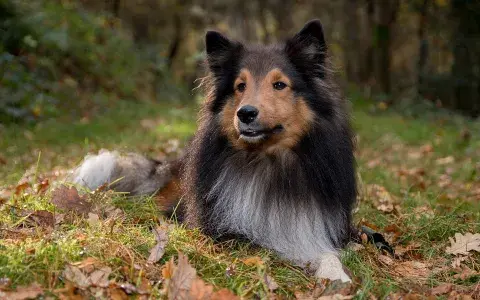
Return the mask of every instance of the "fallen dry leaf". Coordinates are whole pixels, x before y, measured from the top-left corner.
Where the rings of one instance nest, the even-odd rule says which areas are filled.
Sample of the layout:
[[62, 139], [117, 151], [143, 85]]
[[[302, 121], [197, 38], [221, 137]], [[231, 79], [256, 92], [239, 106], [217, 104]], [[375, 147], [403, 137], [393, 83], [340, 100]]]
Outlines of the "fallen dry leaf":
[[98, 267], [100, 266], [100, 262], [96, 258], [90, 257], [89, 257], [81, 261], [70, 264], [77, 267], [88, 274], [94, 271], [96, 267]]
[[279, 288], [279, 286], [274, 279], [274, 278], [269, 275], [265, 273], [264, 276], [264, 281], [267, 287], [271, 292], [274, 291]]
[[344, 296], [346, 295], [337, 294], [333, 294], [335, 295], [323, 296], [319, 297], [318, 300], [344, 300], [353, 299], [354, 296], [352, 295]]
[[126, 295], [125, 291], [120, 288], [114, 286], [109, 288], [109, 293], [110, 299], [115, 300], [127, 300], [129, 299], [127, 293]]
[[423, 258], [420, 250], [421, 246], [421, 244], [417, 242], [412, 242], [406, 246], [398, 245], [395, 248], [395, 255], [401, 258], [419, 259]]
[[91, 209], [91, 204], [83, 197], [79, 195], [77, 190], [74, 186], [69, 188], [65, 186], [61, 186], [61, 187], [57, 189], [52, 193], [52, 197], [51, 202], [57, 207], [64, 210], [69, 211], [73, 211], [80, 214], [87, 214]]
[[166, 287], [167, 295], [169, 299], [186, 299], [189, 292], [191, 288], [192, 283], [196, 277], [196, 270], [189, 264], [188, 259], [185, 255], [179, 253], [178, 259], [178, 263], [173, 270], [172, 275], [168, 282], [166, 283]]
[[7, 189], [0, 189], [0, 205], [2, 204], [11, 198], [12, 194], [13, 194], [11, 190]]
[[54, 215], [55, 224], [53, 225], [58, 225], [62, 224], [65, 219], [65, 214], [61, 213], [59, 213]]
[[248, 266], [259, 266], [264, 265], [264, 263], [261, 258], [257, 256], [252, 256], [254, 257], [245, 258], [247, 259], [242, 259], [241, 261]]
[[348, 249], [354, 251], [354, 252], [358, 252], [365, 249], [365, 246], [361, 244], [353, 242], [348, 244]]
[[457, 268], [460, 267], [461, 263], [467, 259], [469, 257], [465, 256], [458, 256], [460, 257], [455, 257], [452, 262], [451, 265], [453, 268]]
[[355, 285], [349, 282], [342, 282], [339, 280], [335, 280], [337, 281], [332, 281], [326, 284], [326, 288], [322, 294], [320, 294], [324, 297], [333, 297], [335, 298], [322, 298], [325, 299], [338, 299], [336, 298], [335, 297], [341, 297], [339, 296], [347, 297], [351, 297], [349, 298], [337, 298], [340, 299], [352, 299], [355, 292]]
[[470, 251], [475, 251], [480, 252], [480, 234], [467, 233], [464, 235], [457, 233], [455, 235], [455, 241], [451, 236], [449, 239], [451, 244], [452, 245], [446, 248], [446, 253], [456, 255], [462, 254], [463, 255], [468, 255]]
[[87, 288], [90, 286], [90, 282], [88, 278], [79, 268], [75, 266], [67, 265], [64, 271], [63, 270], [63, 275], [65, 278], [76, 286], [83, 289]]
[[27, 212], [22, 212], [23, 216], [25, 217], [23, 221], [20, 225], [26, 227], [34, 227], [38, 226], [45, 227], [54, 227], [55, 223], [55, 219], [53, 214], [51, 212], [44, 210], [37, 210], [39, 211]]
[[[211, 300], [238, 300], [241, 299], [237, 296], [231, 291], [225, 288], [211, 294], [212, 295]], [[200, 299], [198, 298], [193, 298], [196, 299]]]
[[479, 295], [478, 290], [473, 292], [473, 293], [468, 292], [468, 294], [464, 294], [464, 293], [453, 290], [448, 296], [448, 300], [471, 300], [478, 299], [478, 296], [476, 295]]
[[190, 296], [194, 299], [210, 299], [213, 293], [213, 286], [206, 284], [203, 280], [197, 278], [197, 279], [193, 280], [190, 291]]
[[99, 216], [98, 215], [98, 214], [93, 213], [89, 212], [88, 215], [88, 217], [87, 222], [88, 222], [90, 226], [94, 226], [98, 224], [99, 224], [100, 220]]
[[387, 299], [396, 300], [421, 300], [425, 298], [421, 296], [421, 295], [413, 293], [392, 293], [394, 294], [390, 294]]
[[475, 276], [479, 274], [479, 273], [474, 270], [470, 269], [468, 266], [464, 265], [460, 266], [462, 267], [455, 268], [455, 272], [456, 271], [459, 273], [453, 276], [456, 280], [457, 279], [465, 280], [473, 276]]
[[98, 287], [108, 287], [109, 283], [109, 282], [108, 278], [112, 271], [110, 267], [104, 267], [102, 268], [94, 271], [90, 274], [89, 279], [91, 284]]
[[396, 264], [393, 269], [396, 274], [402, 277], [406, 277], [410, 278], [419, 279], [419, 280], [427, 278], [430, 272], [427, 264], [424, 263], [419, 261], [406, 261]]
[[421, 206], [414, 208], [413, 213], [414, 211], [416, 219], [418, 219], [422, 217], [428, 218], [432, 218], [435, 216], [435, 212], [433, 211], [431, 207], [427, 206], [423, 205], [425, 206]]
[[50, 185], [49, 183], [49, 179], [44, 179], [38, 184], [36, 188], [37, 194], [41, 195], [45, 194], [45, 193], [48, 189]]
[[16, 300], [33, 299], [37, 298], [38, 297], [44, 293], [43, 288], [42, 288], [37, 284], [35, 283], [31, 285], [26, 287], [17, 287], [16, 291], [12, 291], [4, 292], [0, 291], [0, 299]]
[[175, 264], [173, 258], [167, 262], [162, 271], [165, 280], [164, 291], [168, 299], [182, 299], [221, 300], [227, 300], [240, 299], [230, 291], [226, 289], [223, 289], [213, 293], [213, 287], [207, 284], [201, 279], [196, 277], [196, 270], [190, 265], [186, 256], [179, 252], [178, 260], [178, 264]]
[[452, 156], [448, 156], [446, 157], [437, 159], [436, 162], [437, 165], [443, 165], [450, 164], [454, 162], [455, 162], [455, 158]]
[[366, 196], [371, 200], [372, 200], [378, 210], [389, 213], [394, 211], [394, 205], [397, 199], [391, 195], [386, 189], [385, 187], [375, 184], [371, 184], [366, 186]]
[[157, 244], [151, 249], [150, 254], [148, 259], [148, 263], [155, 263], [159, 261], [163, 256], [165, 252], [165, 247], [168, 242], [168, 237], [167, 233], [165, 229], [161, 227], [157, 227], [154, 231], [155, 237], [157, 241]]
[[[109, 282], [108, 278], [112, 271], [110, 267], [96, 267], [97, 261], [93, 258], [82, 261], [78, 266], [72, 265], [67, 265], [62, 275], [69, 281], [79, 288], [84, 289], [93, 286], [105, 288], [109, 286]], [[83, 268], [77, 267], [79, 266]]]
[[435, 296], [446, 294], [452, 291], [453, 285], [450, 283], [445, 283], [431, 289], [431, 294]]
[[23, 183], [19, 183], [15, 188], [15, 195], [18, 196], [31, 185], [30, 184], [29, 182], [21, 182]]
[[394, 264], [394, 260], [391, 258], [385, 255], [380, 254], [379, 256], [378, 254], [378, 260], [382, 263], [388, 266], [392, 265]]
[[386, 212], [388, 213], [393, 212], [394, 208], [394, 205], [392, 204], [381, 204], [377, 206], [377, 208], [379, 211]]

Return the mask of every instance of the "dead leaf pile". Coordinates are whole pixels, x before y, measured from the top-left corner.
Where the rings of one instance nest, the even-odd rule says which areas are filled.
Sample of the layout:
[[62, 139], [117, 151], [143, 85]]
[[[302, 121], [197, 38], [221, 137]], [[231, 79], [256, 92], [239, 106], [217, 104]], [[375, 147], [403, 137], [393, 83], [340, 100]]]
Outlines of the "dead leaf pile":
[[111, 268], [101, 266], [99, 262], [95, 259], [90, 257], [80, 262], [71, 264], [66, 266], [63, 272], [64, 278], [72, 283], [77, 287], [82, 289], [86, 289], [92, 286], [105, 288], [108, 287], [109, 283], [108, 277], [112, 271]]
[[204, 300], [213, 299], [222, 299], [226, 300], [233, 299], [238, 299], [240, 298], [227, 289], [222, 289], [218, 291], [214, 291], [213, 286], [206, 283], [196, 275], [196, 270], [189, 264], [188, 259], [185, 255], [179, 253], [178, 258], [178, 263], [175, 264], [173, 257], [166, 264], [162, 270], [162, 274], [165, 279], [164, 292], [168, 299], [200, 299]]
[[356, 284], [348, 283], [344, 283], [338, 280], [333, 282], [327, 279], [317, 282], [314, 288], [307, 292], [295, 292], [296, 299], [303, 300], [311, 300], [315, 299], [322, 300], [344, 300], [353, 299], [357, 288]]
[[377, 184], [371, 184], [366, 186], [366, 198], [374, 203], [377, 209], [383, 212], [389, 213], [393, 212], [395, 208], [398, 201], [397, 198], [390, 194], [385, 187]]
[[82, 261], [74, 263], [68, 264], [62, 273], [62, 276], [65, 282], [65, 287], [54, 291], [55, 295], [60, 295], [64, 299], [82, 299], [91, 297], [95, 298], [110, 299], [128, 299], [128, 295], [139, 295], [146, 296], [150, 294], [150, 287], [142, 283], [142, 289], [130, 283], [119, 283], [109, 278], [112, 272], [110, 267], [102, 265], [100, 261], [94, 258], [90, 257]]

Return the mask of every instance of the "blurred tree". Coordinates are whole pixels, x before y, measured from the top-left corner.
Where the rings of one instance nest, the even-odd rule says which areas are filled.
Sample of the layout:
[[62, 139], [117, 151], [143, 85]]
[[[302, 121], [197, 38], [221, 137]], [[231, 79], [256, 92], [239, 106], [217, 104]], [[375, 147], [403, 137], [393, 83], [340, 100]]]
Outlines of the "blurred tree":
[[417, 75], [417, 93], [420, 93], [421, 87], [423, 85], [422, 81], [425, 71], [425, 67], [427, 62], [428, 54], [428, 47], [427, 24], [427, 16], [428, 8], [430, 4], [431, 0], [422, 0], [419, 9], [419, 20], [418, 29], [417, 33], [419, 42], [419, 51], [417, 69], [418, 74]]
[[392, 37], [391, 32], [396, 20], [400, 1], [398, 0], [382, 0], [380, 1], [374, 1], [375, 5], [374, 7], [375, 25], [374, 54], [373, 52], [374, 60], [374, 66], [375, 84], [376, 90], [387, 95], [391, 92], [391, 47]]
[[455, 103], [452, 107], [466, 112], [477, 117], [480, 113], [480, 19], [480, 1], [451, 0], [451, 12], [456, 24], [454, 31], [452, 33], [452, 38], [454, 61], [452, 68], [452, 78], [454, 81], [454, 91]]
[[346, 77], [349, 81], [357, 84], [361, 82], [361, 63], [363, 59], [365, 59], [362, 47], [360, 46], [362, 39], [359, 16], [359, 1], [355, 0], [345, 0], [344, 3], [345, 22], [344, 27], [345, 43], [344, 60]]

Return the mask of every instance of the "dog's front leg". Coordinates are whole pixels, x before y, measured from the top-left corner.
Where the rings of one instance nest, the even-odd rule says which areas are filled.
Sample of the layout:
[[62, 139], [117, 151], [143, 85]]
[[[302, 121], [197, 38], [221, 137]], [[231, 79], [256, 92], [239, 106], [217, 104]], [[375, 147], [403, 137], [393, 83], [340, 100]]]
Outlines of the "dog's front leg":
[[337, 254], [333, 253], [322, 253], [319, 258], [319, 266], [315, 274], [317, 279], [329, 279], [333, 281], [336, 280], [340, 280], [343, 282], [351, 282], [350, 278], [345, 272], [342, 264]]

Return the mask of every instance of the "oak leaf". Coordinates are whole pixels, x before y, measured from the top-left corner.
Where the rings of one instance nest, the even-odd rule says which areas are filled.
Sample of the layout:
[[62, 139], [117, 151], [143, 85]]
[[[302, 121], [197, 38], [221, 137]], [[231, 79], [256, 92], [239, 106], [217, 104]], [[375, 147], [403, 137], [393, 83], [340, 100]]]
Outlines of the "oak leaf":
[[470, 251], [475, 251], [480, 252], [480, 234], [467, 233], [464, 235], [457, 233], [454, 235], [455, 239], [451, 237], [449, 238], [451, 245], [446, 248], [446, 253], [456, 255], [462, 254], [463, 255], [468, 255]]

